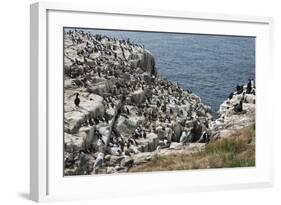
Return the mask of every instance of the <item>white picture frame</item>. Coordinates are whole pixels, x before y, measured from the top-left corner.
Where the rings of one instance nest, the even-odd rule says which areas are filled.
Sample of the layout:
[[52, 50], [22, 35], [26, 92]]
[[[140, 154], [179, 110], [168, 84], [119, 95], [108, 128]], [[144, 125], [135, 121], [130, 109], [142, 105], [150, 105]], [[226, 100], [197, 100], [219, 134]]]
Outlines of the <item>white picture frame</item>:
[[[30, 26], [30, 116], [31, 120], [30, 135], [30, 198], [36, 202], [57, 200], [90, 199], [111, 197], [173, 193], [181, 193], [191, 191], [201, 191], [273, 186], [273, 132], [270, 128], [271, 110], [265, 112], [266, 108], [273, 106], [267, 96], [270, 96], [270, 82], [272, 65], [273, 25], [273, 19], [269, 17], [248, 16], [190, 12], [146, 10], [118, 8], [98, 8], [94, 5], [67, 3], [53, 3], [40, 2], [31, 5]], [[62, 166], [62, 127], [59, 120], [62, 113], [58, 103], [62, 103], [60, 83], [62, 82], [61, 71], [54, 71], [54, 68], [62, 67], [60, 58], [62, 54], [62, 30], [63, 26], [91, 28], [120, 28], [130, 30], [144, 30], [170, 31], [227, 35], [237, 35], [256, 36], [257, 40], [256, 55], [256, 80], [258, 89], [257, 94], [257, 119], [256, 123], [257, 131], [256, 159], [257, 163], [255, 168], [223, 169], [180, 171], [173, 172], [125, 174], [110, 176], [91, 176], [63, 177]], [[118, 184], [118, 189], [111, 185]], [[157, 22], [158, 28], [153, 24]]]

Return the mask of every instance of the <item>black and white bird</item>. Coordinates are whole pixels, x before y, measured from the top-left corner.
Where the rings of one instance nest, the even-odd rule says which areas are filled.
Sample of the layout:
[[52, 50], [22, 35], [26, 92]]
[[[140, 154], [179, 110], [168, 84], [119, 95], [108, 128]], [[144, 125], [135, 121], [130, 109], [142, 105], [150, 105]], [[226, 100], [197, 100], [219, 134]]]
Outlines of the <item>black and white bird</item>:
[[130, 115], [130, 112], [128, 108], [126, 106], [126, 111], [127, 115]]
[[80, 103], [79, 93], [76, 93], [76, 97], [74, 101], [74, 103], [78, 108]]
[[163, 140], [165, 146], [170, 146], [171, 142], [168, 138], [168, 137], [165, 136], [164, 138], [164, 142]]
[[147, 136], [147, 135], [145, 131], [143, 129], [142, 132], [142, 136], [145, 140]]
[[101, 136], [98, 136], [98, 143], [97, 141], [98, 146], [104, 146], [105, 144], [105, 143]]
[[95, 125], [94, 124], [91, 118], [89, 116], [89, 125], [91, 126]]
[[180, 138], [180, 143], [184, 144], [183, 145], [187, 143], [188, 139], [188, 135], [186, 131], [183, 131]]
[[198, 141], [199, 143], [203, 143], [208, 141], [208, 135], [206, 131], [204, 131], [201, 136], [199, 140]]

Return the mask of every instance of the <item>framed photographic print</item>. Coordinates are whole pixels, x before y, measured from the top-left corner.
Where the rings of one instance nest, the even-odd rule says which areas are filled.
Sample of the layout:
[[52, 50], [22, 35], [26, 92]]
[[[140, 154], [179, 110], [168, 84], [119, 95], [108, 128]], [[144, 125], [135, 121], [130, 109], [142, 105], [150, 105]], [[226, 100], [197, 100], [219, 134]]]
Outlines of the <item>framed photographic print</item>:
[[272, 143], [272, 133], [268, 119], [271, 119], [269, 94], [270, 95], [272, 28], [273, 19], [266, 17], [260, 17], [197, 13], [178, 11], [163, 11], [111, 8], [97, 8], [92, 5], [84, 5], [49, 3], [36, 3], [31, 6], [31, 154], [31, 199], [37, 201], [65, 200], [137, 195], [141, 194], [176, 193], [192, 191], [213, 190], [272, 186], [273, 180]]

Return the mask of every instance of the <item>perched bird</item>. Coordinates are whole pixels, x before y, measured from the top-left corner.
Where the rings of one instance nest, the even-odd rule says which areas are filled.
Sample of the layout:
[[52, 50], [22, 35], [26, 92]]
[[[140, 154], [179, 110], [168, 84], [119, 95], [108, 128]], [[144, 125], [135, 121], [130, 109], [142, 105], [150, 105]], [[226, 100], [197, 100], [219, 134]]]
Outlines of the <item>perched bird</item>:
[[104, 119], [104, 120], [108, 125], [109, 123], [109, 121], [107, 116], [106, 116], [102, 118]]
[[120, 145], [122, 153], [124, 151], [125, 143], [123, 139], [124, 138], [119, 137], [118, 140], [118, 144]]
[[98, 117], [101, 122], [104, 122], [106, 120], [102, 117]]
[[237, 94], [241, 94], [243, 91], [243, 85], [239, 86], [241, 85], [237, 85], [236, 88]]
[[188, 136], [186, 132], [187, 131], [183, 131], [180, 138], [180, 143], [185, 144], [186, 144], [186, 143], [188, 140]]
[[94, 165], [94, 169], [95, 171], [99, 169], [101, 166], [102, 168], [102, 166], [104, 162], [104, 154], [100, 152], [98, 155], [98, 156], [95, 161]]
[[125, 155], [127, 156], [131, 156], [130, 151], [130, 149], [128, 147], [124, 152]]
[[98, 144], [104, 146], [105, 144], [104, 139], [103, 141], [102, 137], [98, 137]]
[[120, 149], [118, 149], [117, 152], [120, 156], [122, 153]]
[[74, 101], [74, 103], [78, 108], [80, 103], [80, 98], [78, 97], [79, 95], [79, 93], [76, 93], [76, 97]]
[[138, 146], [138, 144], [134, 138], [132, 137], [131, 136], [128, 140], [128, 143], [136, 146], [137, 144]]
[[173, 115], [173, 111], [174, 110], [170, 109], [170, 114]]
[[234, 107], [234, 111], [237, 112], [242, 112], [243, 110], [243, 102], [244, 101], [240, 100], [240, 103], [235, 105]]
[[171, 142], [168, 138], [168, 137], [165, 136], [164, 139], [163, 143], [164, 141], [164, 145], [168, 146], [172, 143]]
[[183, 115], [184, 114], [182, 109], [181, 111], [180, 109], [180, 115]]
[[130, 115], [130, 112], [128, 108], [126, 106], [126, 111], [127, 115]]
[[91, 126], [95, 125], [94, 124], [91, 118], [89, 116], [89, 125]]
[[95, 124], [98, 124], [99, 122], [99, 120], [96, 116], [94, 119]]
[[145, 131], [143, 129], [142, 134], [142, 136], [145, 140], [147, 136], [147, 135]]
[[231, 92], [228, 98], [230, 101], [233, 97], [233, 92]]
[[204, 131], [201, 136], [199, 140], [197, 141], [200, 143], [209, 141], [208, 140], [208, 135], [206, 131]]
[[251, 79], [248, 79], [247, 89], [246, 92], [247, 94], [251, 93], [252, 87], [252, 83]]
[[104, 97], [104, 100], [107, 104], [109, 102], [107, 97]]
[[166, 104], [164, 103], [161, 107], [162, 112], [166, 112], [167, 108], [166, 109]]

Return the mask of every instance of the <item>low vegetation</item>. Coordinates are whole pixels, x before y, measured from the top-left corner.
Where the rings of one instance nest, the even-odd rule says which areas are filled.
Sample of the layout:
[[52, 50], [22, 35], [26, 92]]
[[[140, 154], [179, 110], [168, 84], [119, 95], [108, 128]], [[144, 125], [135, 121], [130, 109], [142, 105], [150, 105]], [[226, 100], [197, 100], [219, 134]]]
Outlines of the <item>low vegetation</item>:
[[156, 156], [152, 161], [145, 164], [133, 167], [128, 171], [133, 172], [158, 171], [177, 170], [200, 169], [212, 168], [216, 168], [243, 167], [248, 167], [255, 166], [255, 124], [252, 125], [237, 131], [229, 137], [221, 139], [211, 142], [207, 144], [204, 150], [200, 152], [192, 154], [174, 154], [163, 156]]

